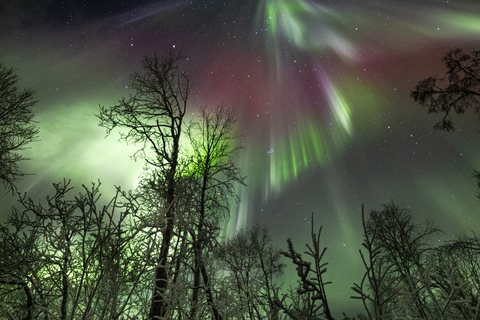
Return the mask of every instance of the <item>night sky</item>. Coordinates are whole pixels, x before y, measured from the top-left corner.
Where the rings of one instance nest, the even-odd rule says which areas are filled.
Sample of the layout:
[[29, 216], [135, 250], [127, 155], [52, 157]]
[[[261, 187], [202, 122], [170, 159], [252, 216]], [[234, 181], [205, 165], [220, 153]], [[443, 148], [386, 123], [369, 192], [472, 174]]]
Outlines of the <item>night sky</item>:
[[[418, 222], [430, 219], [445, 231], [445, 240], [472, 229], [480, 233], [476, 184], [471, 175], [474, 169], [480, 169], [479, 126], [473, 112], [453, 119], [456, 130], [450, 133], [433, 131], [433, 124], [441, 119], [441, 115], [430, 115], [410, 98], [410, 91], [420, 79], [446, 71], [440, 59], [449, 49], [480, 50], [480, 6], [477, 0], [363, 0], [309, 1], [305, 0], [161, 1], [96, 1], [20, 0], [0, 2], [0, 62], [17, 70], [22, 86], [35, 88], [40, 101], [35, 110], [40, 129], [40, 142], [32, 144], [24, 154], [32, 160], [22, 164], [23, 171], [30, 173], [18, 186], [18, 190], [36, 198], [52, 191], [51, 183], [70, 178], [75, 186], [101, 180], [105, 196], [113, 193], [113, 184], [130, 190], [135, 187], [142, 164], [127, 157], [136, 149], [119, 142], [117, 132], [106, 138], [95, 117], [99, 104], [109, 106], [130, 93], [127, 77], [134, 71], [141, 71], [141, 57], [172, 48], [182, 48], [185, 57], [180, 64], [194, 77], [189, 111], [194, 114], [198, 106], [226, 103], [239, 111], [240, 144], [245, 147], [238, 162], [247, 178], [248, 188], [239, 188], [241, 202], [232, 212], [226, 235], [256, 223], [268, 226], [276, 244], [284, 250], [286, 238], [291, 237], [298, 250], [310, 239], [311, 215], [313, 211], [316, 228], [323, 225], [323, 244], [328, 247], [326, 258], [329, 263], [327, 278], [335, 283], [327, 288], [334, 309], [340, 312], [349, 308], [350, 287], [363, 273], [358, 250], [361, 246], [361, 203], [368, 209], [377, 209], [391, 199], [411, 209]], [[15, 199], [9, 195], [1, 195], [3, 218]], [[290, 269], [287, 279], [295, 277]]]

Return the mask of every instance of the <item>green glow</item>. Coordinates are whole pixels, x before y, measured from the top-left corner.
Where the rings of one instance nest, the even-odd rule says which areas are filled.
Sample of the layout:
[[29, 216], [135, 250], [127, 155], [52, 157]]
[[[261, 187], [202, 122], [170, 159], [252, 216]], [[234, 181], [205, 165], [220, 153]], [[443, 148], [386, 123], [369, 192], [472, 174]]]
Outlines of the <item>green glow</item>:
[[351, 111], [350, 107], [343, 94], [329, 81], [327, 90], [326, 90], [330, 105], [332, 110], [334, 114], [335, 119], [339, 122], [344, 130], [351, 136], [352, 132]]
[[302, 119], [297, 121], [298, 125], [283, 135], [279, 133], [272, 142], [272, 148], [273, 152], [269, 154], [270, 158], [269, 177], [269, 194], [278, 194], [284, 186], [299, 178], [308, 168], [315, 165], [324, 163], [327, 159], [325, 150], [327, 150], [325, 138], [320, 125], [313, 119]]
[[122, 144], [118, 141], [118, 134], [105, 138], [105, 131], [98, 126], [94, 115], [98, 110], [98, 105], [101, 100], [95, 98], [76, 101], [70, 104], [51, 104], [48, 109], [37, 112], [36, 119], [40, 123], [48, 123], [48, 125], [42, 125], [40, 133], [40, 141], [32, 145], [31, 149], [25, 150], [25, 154], [34, 161], [25, 162], [26, 171], [35, 173], [29, 188], [34, 188], [41, 178], [47, 181], [60, 181], [66, 177], [71, 178], [74, 184], [87, 184], [98, 179], [103, 183], [109, 183], [121, 186], [126, 190], [135, 188], [138, 182], [138, 178], [144, 163], [131, 161], [128, 157], [136, 151], [135, 146]]
[[[313, 45], [309, 37], [308, 26], [311, 19], [319, 18], [324, 19], [328, 16], [325, 9], [319, 5], [312, 5], [303, 0], [266, 0], [264, 5], [265, 9], [265, 15], [262, 20], [268, 28], [270, 37], [277, 43], [283, 37], [289, 41], [292, 41], [297, 47], [306, 48]], [[317, 23], [322, 21], [317, 21]]]
[[289, 119], [288, 123], [293, 125], [287, 125], [286, 119], [281, 131], [272, 130], [270, 138], [272, 152], [268, 155], [270, 159], [267, 178], [269, 182], [266, 197], [279, 194], [286, 186], [299, 179], [311, 168], [328, 165], [344, 152], [346, 146], [354, 131], [353, 118], [357, 126], [369, 123], [371, 117], [379, 111], [386, 102], [382, 95], [375, 91], [372, 86], [353, 77], [344, 77], [340, 79], [330, 80], [324, 73], [319, 73], [318, 77], [322, 84], [322, 89], [319, 93], [319, 100], [325, 94], [331, 115], [320, 120], [317, 115], [306, 112], [302, 117], [297, 117], [294, 122]]
[[270, 27], [270, 33], [274, 36], [276, 35], [277, 29], [276, 31], [277, 26], [276, 25], [275, 8], [274, 6], [268, 3], [266, 7], [267, 15]]
[[235, 191], [238, 196], [241, 200], [239, 203], [231, 203], [230, 207], [231, 209], [230, 216], [224, 220], [224, 226], [222, 229], [221, 237], [229, 239], [231, 238], [240, 231], [246, 228], [248, 224], [248, 191], [244, 186], [236, 184]]
[[300, 46], [305, 46], [305, 41], [306, 27], [302, 24], [305, 23], [298, 18], [307, 8], [303, 9], [302, 3], [298, 1], [297, 2], [291, 1], [277, 1], [277, 9], [281, 14], [282, 19], [278, 19], [278, 23], [282, 26], [282, 31], [286, 34], [287, 38], [293, 40], [295, 45]]
[[308, 164], [308, 158], [305, 144], [302, 141], [301, 146], [302, 150], [303, 164], [306, 168]]
[[[294, 179], [295, 178], [297, 178], [297, 174], [298, 174], [297, 170], [298, 170], [297, 166], [296, 151], [296, 145], [297, 145], [293, 136], [290, 136], [289, 139], [291, 158], [291, 162], [293, 174]], [[298, 143], [302, 144], [303, 142], [300, 140]]]
[[269, 52], [273, 54], [276, 65], [277, 73], [278, 78], [282, 72], [283, 62], [286, 51], [297, 50], [317, 53], [330, 50], [340, 57], [349, 60], [355, 59], [354, 46], [346, 37], [345, 22], [347, 18], [346, 14], [319, 4], [315, 4], [305, 0], [264, 0], [259, 3], [256, 13], [255, 19], [257, 28], [266, 31], [266, 46]]
[[437, 17], [440, 21], [445, 21], [448, 27], [446, 31], [453, 35], [460, 33], [464, 35], [470, 34], [474, 34], [478, 35], [480, 32], [480, 15], [476, 14], [464, 13], [453, 12], [449, 12], [442, 15], [442, 19]]
[[329, 80], [324, 85], [329, 88], [328, 93], [329, 100], [332, 105], [332, 110], [335, 118], [341, 126], [344, 132], [337, 132], [336, 143], [337, 147], [342, 147], [352, 134], [355, 126], [361, 126], [370, 123], [372, 117], [383, 110], [388, 101], [384, 94], [371, 84], [365, 80], [361, 81], [357, 78], [352, 76], [350, 77], [345, 77]]

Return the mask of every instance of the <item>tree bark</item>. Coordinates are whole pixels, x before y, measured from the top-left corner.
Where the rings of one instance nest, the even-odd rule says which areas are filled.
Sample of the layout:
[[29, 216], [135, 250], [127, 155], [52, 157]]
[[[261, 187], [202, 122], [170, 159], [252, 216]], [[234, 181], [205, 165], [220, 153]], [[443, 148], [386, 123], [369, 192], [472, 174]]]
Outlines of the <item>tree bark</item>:
[[[168, 302], [165, 298], [168, 284], [168, 253], [170, 248], [170, 244], [173, 237], [174, 225], [174, 208], [175, 186], [175, 176], [178, 158], [178, 150], [179, 146], [178, 141], [174, 141], [172, 160], [172, 165], [167, 176], [167, 191], [166, 198], [168, 207], [165, 215], [166, 221], [165, 231], [163, 234], [161, 248], [158, 260], [158, 264], [156, 269], [154, 289], [149, 317], [152, 320], [164, 317], [169, 307]], [[181, 129], [179, 128], [179, 134]]]

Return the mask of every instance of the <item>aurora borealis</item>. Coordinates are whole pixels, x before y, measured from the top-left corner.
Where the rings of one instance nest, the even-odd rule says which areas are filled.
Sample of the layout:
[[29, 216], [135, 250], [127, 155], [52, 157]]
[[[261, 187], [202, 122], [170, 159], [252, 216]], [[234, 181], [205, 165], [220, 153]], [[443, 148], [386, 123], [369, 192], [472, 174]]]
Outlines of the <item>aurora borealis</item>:
[[[446, 72], [440, 58], [450, 49], [480, 50], [480, 7], [476, 0], [433, 0], [377, 1], [363, 0], [315, 1], [311, 0], [209, 1], [39, 1], [24, 0], [0, 4], [0, 62], [17, 70], [22, 86], [35, 88], [40, 102], [35, 109], [41, 140], [24, 152], [31, 160], [22, 164], [25, 172], [30, 173], [19, 185], [19, 190], [33, 196], [44, 194], [53, 182], [68, 178], [76, 185], [100, 180], [105, 194], [117, 184], [127, 189], [134, 188], [142, 166], [128, 158], [136, 148], [119, 143], [117, 134], [106, 137], [95, 116], [99, 105], [113, 105], [120, 98], [129, 94], [128, 74], [141, 69], [141, 56], [164, 52], [165, 48], [182, 48], [185, 56], [183, 65], [194, 77], [189, 110], [194, 113], [198, 106], [224, 103], [239, 110], [240, 143], [244, 148], [238, 162], [247, 178], [248, 188], [239, 188], [241, 202], [232, 210], [227, 235], [258, 222], [268, 226], [278, 246], [283, 247], [288, 236], [299, 249], [310, 237], [310, 218], [313, 211], [316, 226], [324, 225], [322, 238], [327, 250], [333, 303], [347, 300], [352, 293], [349, 288], [361, 272], [358, 251], [361, 246], [360, 209], [363, 202], [369, 211], [392, 199], [410, 208], [419, 221], [431, 218], [450, 238], [462, 232], [478, 231], [479, 222], [475, 182], [471, 175], [474, 169], [480, 169], [478, 123], [473, 115], [453, 117], [457, 130], [452, 133], [432, 131], [440, 115], [429, 115], [410, 98], [410, 92], [419, 80]], [[2, 198], [2, 216], [15, 201], [9, 194]]]

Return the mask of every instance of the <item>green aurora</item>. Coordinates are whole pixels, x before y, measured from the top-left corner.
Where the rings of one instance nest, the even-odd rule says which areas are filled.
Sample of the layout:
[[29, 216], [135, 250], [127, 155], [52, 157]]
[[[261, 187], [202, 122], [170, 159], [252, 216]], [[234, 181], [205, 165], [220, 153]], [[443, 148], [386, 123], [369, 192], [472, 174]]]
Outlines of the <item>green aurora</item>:
[[[192, 117], [198, 106], [225, 103], [239, 110], [239, 142], [244, 148], [238, 162], [247, 178], [248, 188], [239, 188], [240, 203], [232, 207], [231, 216], [224, 233], [228, 236], [256, 223], [268, 226], [278, 246], [283, 247], [290, 236], [299, 247], [309, 240], [311, 212], [317, 226], [324, 225], [324, 245], [328, 247], [329, 275], [334, 283], [331, 300], [339, 306], [351, 295], [350, 286], [358, 279], [360, 262], [358, 251], [361, 245], [360, 208], [362, 203], [370, 210], [391, 199], [410, 207], [419, 220], [431, 219], [444, 230], [447, 240], [479, 225], [475, 181], [469, 176], [480, 163], [478, 127], [476, 119], [467, 116], [454, 119], [458, 129], [454, 133], [434, 132], [432, 128], [437, 119], [415, 104], [409, 96], [415, 84], [429, 75], [441, 75], [445, 70], [439, 58], [449, 49], [460, 47], [466, 51], [479, 50], [480, 10], [477, 1], [349, 1], [264, 0], [219, 2], [197, 1], [132, 1], [128, 8], [111, 1], [110, 7], [96, 7], [93, 2], [63, 7], [56, 2], [31, 7], [26, 0], [0, 6], [0, 61], [16, 69], [22, 86], [35, 88], [40, 101], [36, 110], [41, 142], [32, 144], [25, 154], [31, 160], [23, 163], [23, 170], [30, 174], [19, 185], [19, 190], [37, 198], [48, 193], [52, 183], [68, 178], [77, 186], [100, 180], [105, 198], [114, 193], [114, 185], [134, 189], [143, 165], [128, 158], [137, 149], [119, 142], [117, 133], [106, 137], [95, 116], [100, 105], [114, 105], [118, 99], [131, 93], [128, 87], [128, 75], [140, 69], [141, 58], [174, 46], [182, 48], [186, 57], [182, 66], [192, 74], [194, 86], [190, 102]], [[2, 221], [16, 200], [9, 195], [2, 195]]]

